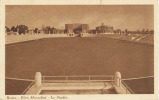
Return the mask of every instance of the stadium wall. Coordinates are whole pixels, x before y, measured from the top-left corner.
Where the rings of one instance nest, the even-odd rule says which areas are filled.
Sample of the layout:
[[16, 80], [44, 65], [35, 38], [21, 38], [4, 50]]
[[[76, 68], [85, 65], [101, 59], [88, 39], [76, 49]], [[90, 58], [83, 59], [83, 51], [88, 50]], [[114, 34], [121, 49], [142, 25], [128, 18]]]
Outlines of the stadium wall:
[[69, 37], [68, 34], [24, 34], [20, 35], [16, 34], [18, 35], [10, 34], [12, 35], [5, 35], [5, 44], [8, 44], [15, 43], [28, 41], [41, 39], [46, 38], [50, 38], [65, 37]]

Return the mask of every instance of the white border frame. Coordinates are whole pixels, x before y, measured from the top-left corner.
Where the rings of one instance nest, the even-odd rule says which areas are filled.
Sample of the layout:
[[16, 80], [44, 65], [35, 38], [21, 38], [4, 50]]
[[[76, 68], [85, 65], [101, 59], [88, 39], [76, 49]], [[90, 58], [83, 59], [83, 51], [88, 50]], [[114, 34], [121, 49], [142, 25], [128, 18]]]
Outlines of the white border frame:
[[[154, 5], [154, 38], [155, 45], [154, 43], [154, 74], [155, 78], [154, 83], [155, 83], [154, 88], [154, 94], [146, 94], [124, 95], [119, 95], [121, 94], [115, 95], [74, 95], [59, 95], [62, 96], [66, 96], [69, 98], [66, 100], [108, 100], [112, 99], [117, 100], [132, 100], [130, 99], [134, 100], [138, 99], [139, 100], [157, 100], [158, 98], [158, 46], [159, 48], [158, 41], [158, 11], [158, 7], [157, 3], [158, 4], [157, 0], [2, 0], [1, 2], [0, 0], [1, 5], [0, 14], [0, 26], [1, 24], [0, 31], [0, 98], [1, 100], [5, 100], [7, 99], [7, 95], [5, 95], [5, 33], [5, 5]], [[11, 98], [11, 96], [16, 97], [19, 99], [22, 97], [19, 95], [10, 95]], [[44, 96], [48, 98], [51, 97], [49, 96], [51, 95]], [[25, 97], [29, 97], [30, 99], [30, 95]], [[52, 95], [55, 96], [56, 98], [56, 95]]]

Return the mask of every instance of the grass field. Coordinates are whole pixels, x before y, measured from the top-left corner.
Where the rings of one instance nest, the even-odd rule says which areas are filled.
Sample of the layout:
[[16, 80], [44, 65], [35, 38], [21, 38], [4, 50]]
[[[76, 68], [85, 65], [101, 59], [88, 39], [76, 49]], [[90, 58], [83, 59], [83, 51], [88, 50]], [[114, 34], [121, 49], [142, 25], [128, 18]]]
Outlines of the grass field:
[[32, 83], [28, 81], [15, 80], [9, 79], [5, 79], [6, 85], [5, 89], [5, 93], [8, 95], [18, 95], [22, 94], [22, 93], [29, 85], [30, 84]]
[[131, 80], [123, 81], [137, 94], [153, 94], [154, 92], [154, 78], [146, 78], [144, 79]]
[[44, 75], [113, 75], [117, 71], [121, 72], [123, 78], [130, 78], [146, 76], [150, 76], [154, 74], [154, 46], [149, 46], [138, 44], [136, 44], [124, 41], [99, 37], [93, 38], [81, 38], [75, 37], [77, 38], [62, 38], [46, 39], [38, 40], [30, 42], [13, 44], [9, 45], [6, 45], [6, 77], [19, 78], [30, 79], [34, 79], [35, 73], [39, 71]]

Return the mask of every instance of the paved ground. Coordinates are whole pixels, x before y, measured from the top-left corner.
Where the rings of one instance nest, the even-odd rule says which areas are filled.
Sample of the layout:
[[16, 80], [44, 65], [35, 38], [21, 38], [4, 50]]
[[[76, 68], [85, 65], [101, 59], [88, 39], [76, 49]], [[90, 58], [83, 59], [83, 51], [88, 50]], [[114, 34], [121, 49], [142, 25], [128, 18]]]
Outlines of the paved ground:
[[153, 75], [154, 73], [154, 63], [153, 46], [149, 46], [138, 44], [136, 44], [129, 42], [99, 37], [93, 38], [81, 38], [75, 37], [77, 38], [61, 38], [47, 39], [39, 40], [23, 43], [14, 44], [10, 45], [6, 45], [6, 77], [31, 79], [34, 79], [34, 74], [39, 71], [44, 75], [113, 75], [115, 71], [120, 71], [122, 75], [122, 78], [130, 78], [146, 76]]
[[41, 95], [50, 95], [55, 94], [57, 95], [62, 94], [66, 94], [64, 95], [69, 94], [67, 95], [72, 94], [70, 95], [75, 94], [82, 94], [80, 95], [85, 94], [83, 95], [88, 94], [116, 94], [115, 90], [113, 89], [110, 89], [106, 90], [68, 90], [70, 91], [66, 90], [61, 91], [55, 90], [57, 91], [53, 90], [50, 91], [46, 90], [42, 90], [40, 94]]

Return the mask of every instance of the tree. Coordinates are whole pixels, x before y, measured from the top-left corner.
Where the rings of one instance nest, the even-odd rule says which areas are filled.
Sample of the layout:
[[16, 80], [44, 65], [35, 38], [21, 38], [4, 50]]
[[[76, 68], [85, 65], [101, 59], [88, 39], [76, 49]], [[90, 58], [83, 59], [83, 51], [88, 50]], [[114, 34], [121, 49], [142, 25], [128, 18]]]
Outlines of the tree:
[[38, 33], [38, 28], [35, 28], [34, 31], [36, 33]]
[[146, 33], [149, 33], [149, 29], [148, 30], [147, 28]]
[[122, 33], [121, 29], [117, 29], [116, 31], [119, 35], [120, 34]]
[[5, 25], [6, 32], [10, 32], [10, 29], [6, 26]]
[[16, 30], [18, 30], [19, 34], [25, 33], [24, 34], [29, 31], [27, 26], [23, 25], [20, 25], [16, 27]]
[[141, 31], [137, 30], [137, 34], [141, 33], [139, 32]]
[[120, 35], [122, 32], [120, 28], [119, 31]]
[[114, 34], [116, 34], [116, 30], [113, 30]]
[[56, 29], [53, 27], [51, 28], [50, 29], [50, 33], [53, 34]]
[[19, 30], [19, 25], [17, 25], [16, 28], [16, 32], [20, 31]]
[[128, 30], [126, 28], [125, 30], [125, 34], [128, 34]]
[[11, 31], [16, 32], [16, 28], [13, 26], [12, 25]]
[[142, 33], [145, 33], [145, 29], [144, 30], [143, 28]]

